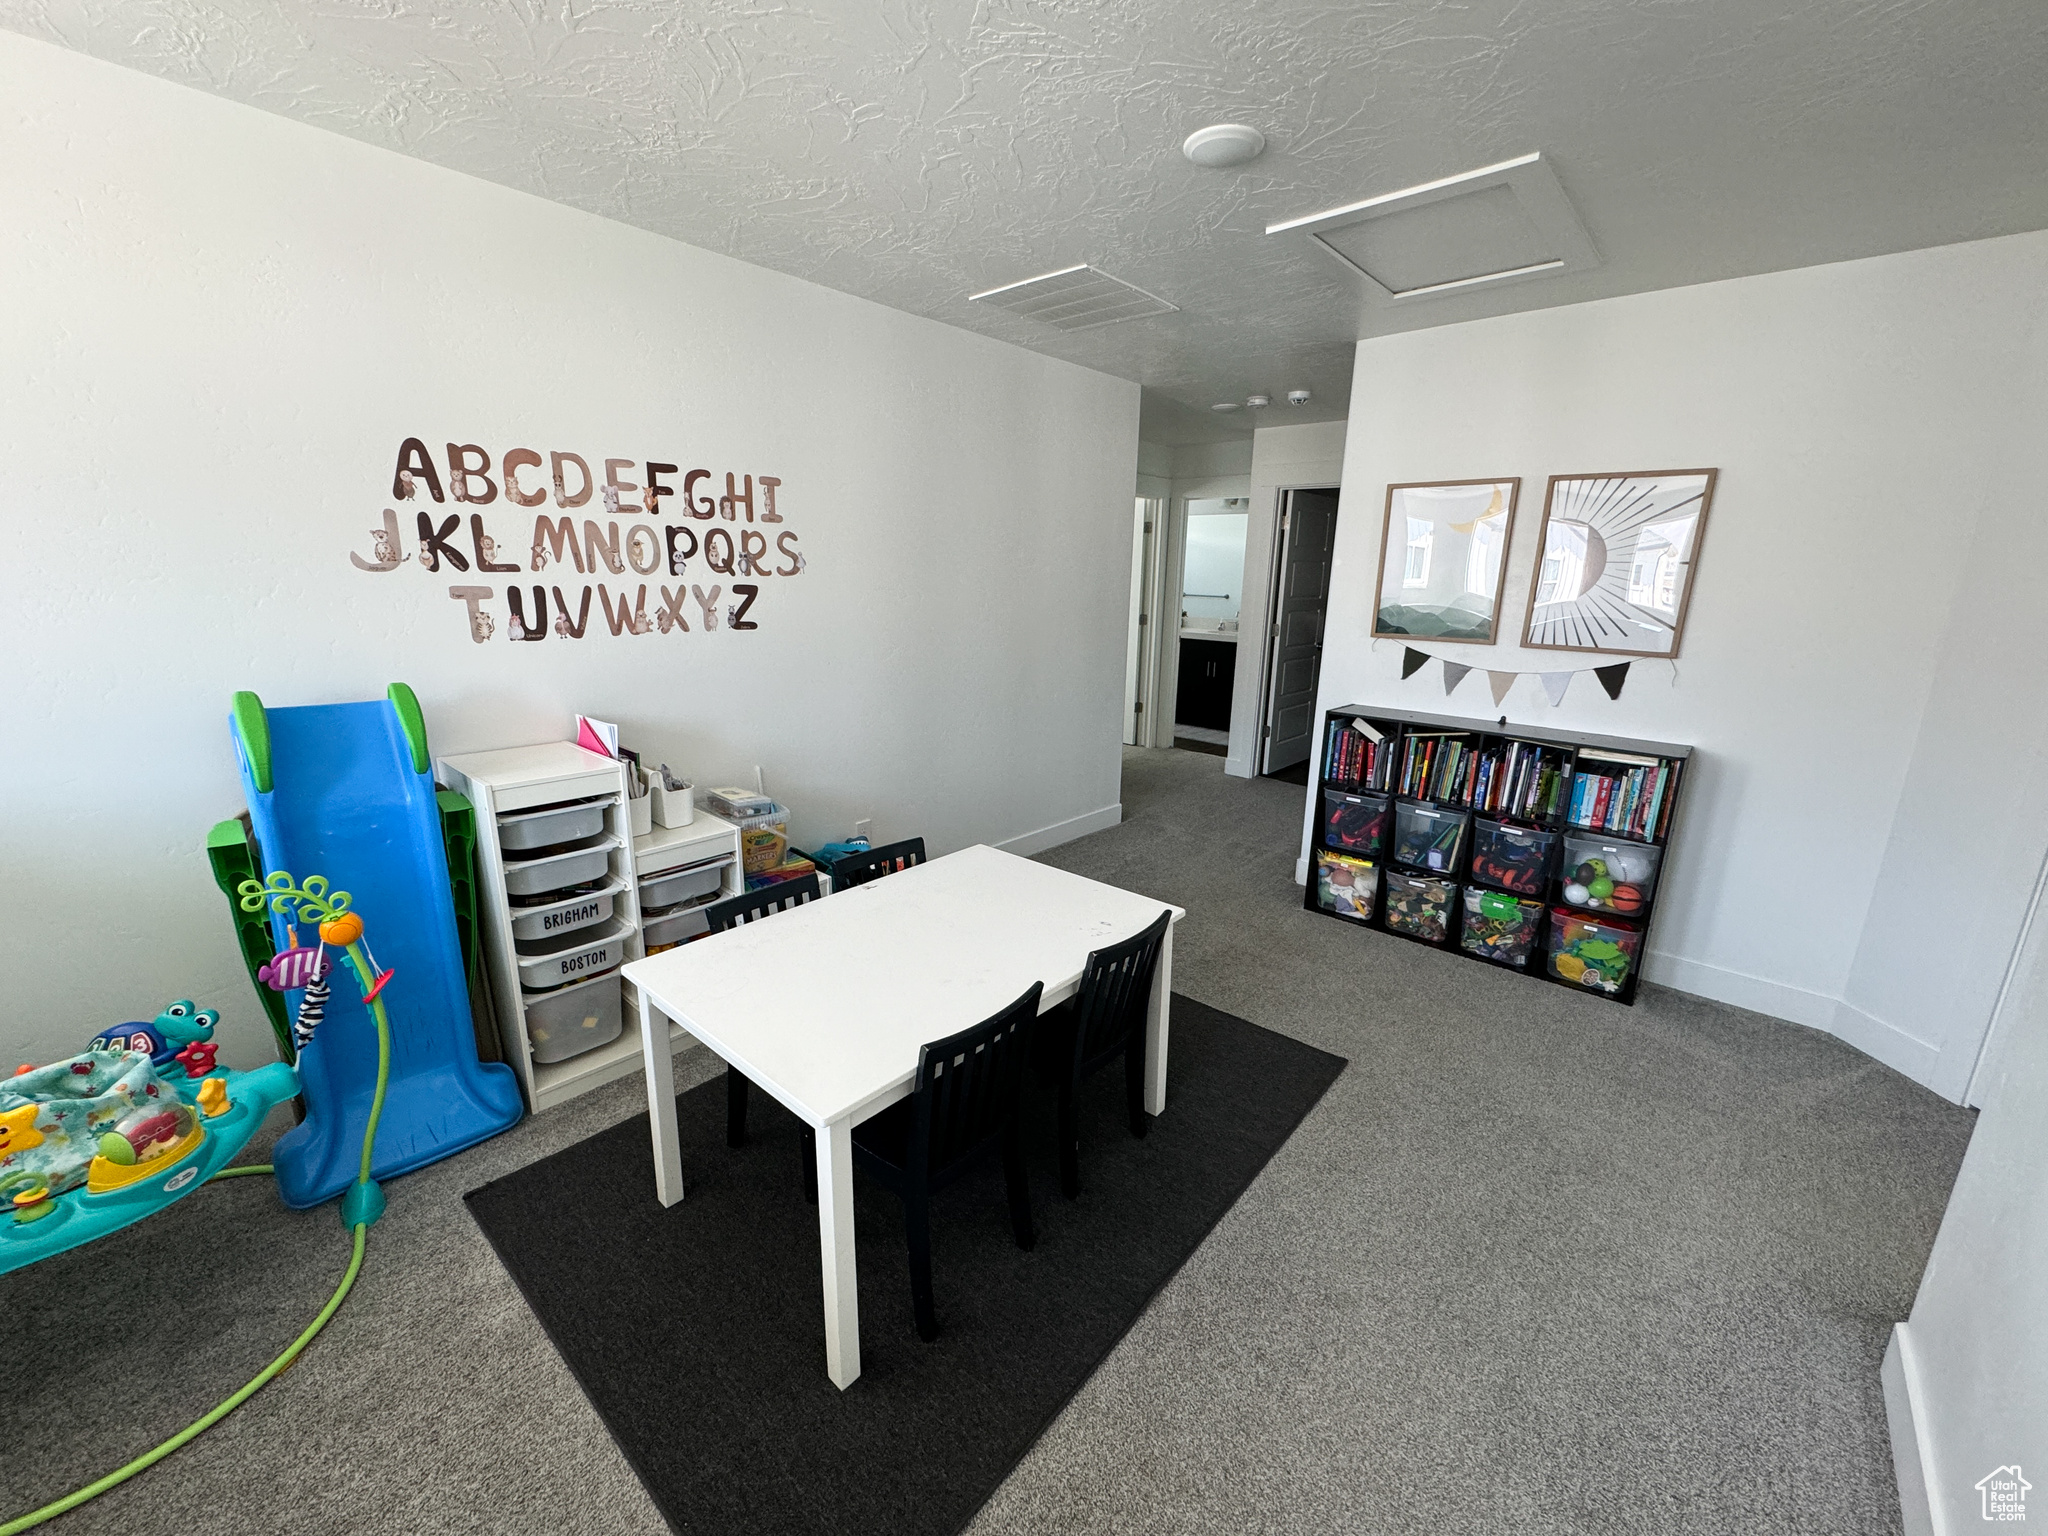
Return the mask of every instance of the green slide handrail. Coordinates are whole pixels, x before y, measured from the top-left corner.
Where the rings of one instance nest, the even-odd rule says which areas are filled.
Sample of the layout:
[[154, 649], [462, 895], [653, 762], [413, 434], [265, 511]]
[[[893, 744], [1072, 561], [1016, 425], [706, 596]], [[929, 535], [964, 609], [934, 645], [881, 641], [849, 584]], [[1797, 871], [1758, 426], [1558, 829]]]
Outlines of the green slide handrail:
[[270, 739], [265, 711], [260, 699], [253, 691], [238, 691], [232, 696], [231, 719], [244, 755], [250, 766], [253, 781], [258, 792], [269, 793], [273, 787]]
[[428, 773], [431, 766], [426, 729], [422, 712], [413, 690], [401, 681], [388, 686], [387, 698], [396, 713], [410, 749], [414, 773]]

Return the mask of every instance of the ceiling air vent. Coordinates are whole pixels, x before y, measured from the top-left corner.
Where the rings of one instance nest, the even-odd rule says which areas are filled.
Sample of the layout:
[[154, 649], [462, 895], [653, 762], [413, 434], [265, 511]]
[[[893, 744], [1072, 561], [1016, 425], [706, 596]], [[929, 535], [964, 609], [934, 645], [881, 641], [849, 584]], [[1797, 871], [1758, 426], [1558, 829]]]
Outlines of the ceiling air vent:
[[1267, 234], [1304, 233], [1368, 285], [1370, 291], [1387, 302], [1398, 303], [1550, 274], [1587, 270], [1599, 264], [1598, 254], [1550, 165], [1538, 152], [1498, 164], [1269, 226]]
[[970, 302], [983, 302], [1066, 331], [1076, 331], [1178, 310], [1176, 305], [1083, 263], [970, 295]]

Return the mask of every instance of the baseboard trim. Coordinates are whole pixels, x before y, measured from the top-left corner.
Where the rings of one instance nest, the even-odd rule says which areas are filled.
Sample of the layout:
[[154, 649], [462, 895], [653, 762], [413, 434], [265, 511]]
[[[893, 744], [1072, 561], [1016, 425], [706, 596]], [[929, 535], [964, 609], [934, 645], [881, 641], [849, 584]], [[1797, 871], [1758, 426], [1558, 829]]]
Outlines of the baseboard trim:
[[1913, 1036], [1897, 1026], [1877, 1018], [1843, 1000], [1837, 1006], [1830, 1022], [1824, 1026], [1829, 1032], [1904, 1075], [1955, 1102], [1961, 1101], [1937, 1086], [1935, 1078], [1941, 1054], [1939, 1048]]
[[1839, 1002], [1835, 998], [1667, 952], [1652, 950], [1643, 971], [1644, 979], [1696, 995], [1830, 1032]]
[[1032, 831], [1021, 834], [993, 845], [1004, 851], [1027, 857], [1081, 837], [1119, 825], [1122, 819], [1122, 808], [1120, 802]]
[[1297, 860], [1294, 875], [1294, 884], [1305, 886], [1308, 878], [1309, 858], [1305, 856]]
[[1900, 1499], [1904, 1536], [1947, 1536], [1947, 1526], [1935, 1494], [1936, 1487], [1926, 1439], [1921, 1430], [1925, 1417], [1917, 1367], [1906, 1322], [1894, 1326], [1883, 1360], [1881, 1374], [1895, 1474]]

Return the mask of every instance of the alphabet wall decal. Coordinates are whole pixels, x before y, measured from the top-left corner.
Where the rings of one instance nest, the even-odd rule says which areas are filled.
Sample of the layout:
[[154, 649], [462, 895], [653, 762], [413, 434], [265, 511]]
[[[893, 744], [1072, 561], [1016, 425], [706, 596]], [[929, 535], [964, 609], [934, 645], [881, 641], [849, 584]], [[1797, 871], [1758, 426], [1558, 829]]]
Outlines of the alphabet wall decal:
[[[505, 575], [503, 629], [492, 608], [501, 590], [489, 585], [448, 585], [447, 597], [461, 605], [463, 630], [474, 645], [501, 635], [515, 643], [759, 631], [759, 612], [775, 608], [769, 594], [809, 567], [798, 532], [786, 522], [785, 480], [749, 469], [680, 468], [679, 463], [513, 446], [495, 457], [485, 444], [449, 440], [439, 463], [421, 436], [408, 436], [398, 444], [390, 487], [394, 501], [415, 503], [414, 548], [408, 551], [398, 509], [381, 508], [381, 524], [369, 529], [369, 553], [347, 550], [352, 569], [380, 577], [402, 570]], [[658, 584], [658, 610], [649, 617], [647, 583], [613, 590], [605, 583], [517, 583], [518, 573], [551, 570], [562, 576], [667, 576], [677, 585]], [[734, 600], [719, 613], [723, 585], [698, 586], [686, 579], [694, 559], [717, 576], [751, 578], [728, 587]], [[533, 515], [525, 565], [516, 557], [523, 514]], [[450, 500], [471, 509], [494, 506], [495, 533], [484, 512], [447, 509]], [[714, 524], [700, 533], [663, 516]], [[593, 584], [604, 625], [591, 624]], [[694, 597], [696, 624], [685, 616], [685, 602]], [[782, 524], [771, 536], [752, 524]]]

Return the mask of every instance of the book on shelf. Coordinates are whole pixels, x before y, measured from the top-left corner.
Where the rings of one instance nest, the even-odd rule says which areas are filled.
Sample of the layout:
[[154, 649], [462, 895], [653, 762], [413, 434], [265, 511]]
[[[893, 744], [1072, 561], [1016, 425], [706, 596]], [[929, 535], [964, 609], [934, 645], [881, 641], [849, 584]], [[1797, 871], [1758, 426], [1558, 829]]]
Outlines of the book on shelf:
[[1659, 841], [1665, 834], [1679, 765], [1670, 760], [1604, 752], [1580, 751], [1567, 820], [1576, 826], [1644, 841]]
[[1328, 724], [1324, 759], [1327, 766], [1326, 782], [1373, 789], [1384, 789], [1392, 749], [1381, 734], [1362, 721], [1333, 719]]

